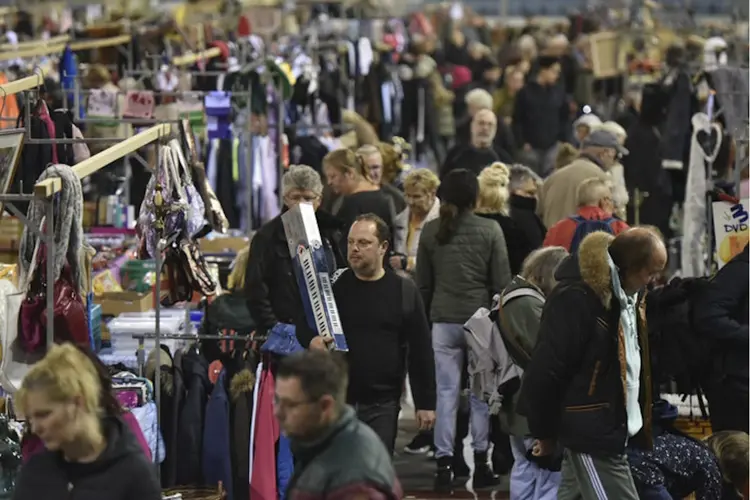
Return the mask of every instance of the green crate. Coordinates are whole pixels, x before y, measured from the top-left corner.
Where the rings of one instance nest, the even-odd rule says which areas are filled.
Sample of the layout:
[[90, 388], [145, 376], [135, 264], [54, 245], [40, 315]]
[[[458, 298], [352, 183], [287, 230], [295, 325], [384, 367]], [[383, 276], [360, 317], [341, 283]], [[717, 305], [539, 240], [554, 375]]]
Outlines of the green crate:
[[[144, 283], [144, 279], [147, 274], [155, 271], [155, 260], [132, 260], [125, 263], [120, 270], [120, 279], [123, 289], [133, 290], [140, 293], [148, 292], [152, 287], [148, 283]], [[136, 286], [133, 288], [133, 283]]]

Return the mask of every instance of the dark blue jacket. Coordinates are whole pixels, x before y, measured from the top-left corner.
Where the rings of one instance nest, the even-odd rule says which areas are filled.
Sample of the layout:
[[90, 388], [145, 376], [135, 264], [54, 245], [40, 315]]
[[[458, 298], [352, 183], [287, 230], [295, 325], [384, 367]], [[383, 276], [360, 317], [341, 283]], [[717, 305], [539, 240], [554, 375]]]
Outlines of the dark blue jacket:
[[233, 498], [232, 471], [230, 443], [230, 412], [229, 401], [225, 386], [226, 371], [222, 371], [215, 385], [210, 398], [206, 406], [205, 417], [205, 424], [203, 436], [203, 445], [202, 464], [205, 482], [210, 485], [216, 485], [221, 481], [227, 493], [227, 498]]

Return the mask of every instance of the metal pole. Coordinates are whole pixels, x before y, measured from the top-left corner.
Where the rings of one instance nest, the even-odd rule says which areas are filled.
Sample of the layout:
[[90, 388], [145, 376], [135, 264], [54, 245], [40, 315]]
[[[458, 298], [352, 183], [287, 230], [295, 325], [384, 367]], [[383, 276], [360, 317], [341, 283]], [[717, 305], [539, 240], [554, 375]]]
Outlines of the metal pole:
[[46, 226], [47, 245], [46, 272], [46, 302], [47, 330], [46, 334], [47, 342], [47, 350], [54, 344], [54, 292], [56, 277], [54, 274], [54, 259], [56, 243], [54, 239], [54, 203], [55, 195], [52, 198], [45, 200], [47, 213], [45, 222]]
[[[283, 137], [285, 121], [283, 88], [282, 75], [278, 75], [278, 83], [277, 110], [278, 114], [277, 125], [277, 160], [279, 192], [280, 193], [280, 185], [282, 177], [284, 173], [283, 151]], [[279, 208], [283, 210], [283, 198], [280, 194], [279, 199]]]

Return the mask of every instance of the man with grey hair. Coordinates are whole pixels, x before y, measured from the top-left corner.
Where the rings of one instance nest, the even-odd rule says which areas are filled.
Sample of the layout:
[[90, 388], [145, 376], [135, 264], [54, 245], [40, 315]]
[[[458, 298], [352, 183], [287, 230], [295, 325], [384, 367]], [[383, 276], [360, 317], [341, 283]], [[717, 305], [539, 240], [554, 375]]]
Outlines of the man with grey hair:
[[[250, 256], [246, 272], [245, 287], [249, 310], [261, 333], [268, 332], [279, 323], [293, 325], [305, 321], [304, 311], [282, 222], [280, 215], [264, 224], [255, 234], [250, 245]], [[339, 220], [319, 209], [323, 188], [320, 176], [313, 168], [305, 165], [292, 165], [281, 179], [282, 199], [287, 210], [301, 203], [311, 203], [316, 211], [316, 217], [331, 272], [346, 265], [346, 258], [340, 252], [340, 242], [347, 230]]]
[[536, 213], [537, 205], [537, 191], [542, 182], [541, 177], [528, 167], [518, 164], [510, 166], [509, 188], [510, 192], [509, 204], [510, 208], [510, 216], [518, 228], [523, 231], [529, 248], [534, 249], [541, 247], [545, 237], [546, 229]]
[[574, 254], [577, 249], [578, 243], [586, 234], [596, 231], [604, 231], [616, 235], [630, 227], [626, 223], [613, 215], [614, 209], [612, 190], [609, 182], [597, 177], [592, 177], [584, 181], [578, 188], [578, 209], [576, 213], [550, 227], [544, 241], [544, 246], [561, 246]]
[[473, 116], [471, 123], [471, 140], [469, 144], [458, 143], [449, 151], [440, 172], [440, 178], [442, 179], [453, 170], [461, 168], [468, 169], [477, 175], [486, 167], [501, 159], [493, 148], [493, 143], [497, 129], [497, 119], [491, 109], [482, 109]]

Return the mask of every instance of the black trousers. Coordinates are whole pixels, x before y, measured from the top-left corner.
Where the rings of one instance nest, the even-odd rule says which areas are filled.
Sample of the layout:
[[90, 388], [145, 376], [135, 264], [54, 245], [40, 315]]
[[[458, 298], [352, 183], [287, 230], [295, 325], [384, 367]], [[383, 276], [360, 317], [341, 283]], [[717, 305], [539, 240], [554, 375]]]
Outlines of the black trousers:
[[398, 420], [400, 409], [400, 401], [397, 400], [379, 403], [361, 404], [354, 404], [355, 411], [359, 420], [371, 427], [383, 442], [390, 455], [393, 457], [398, 429]]

